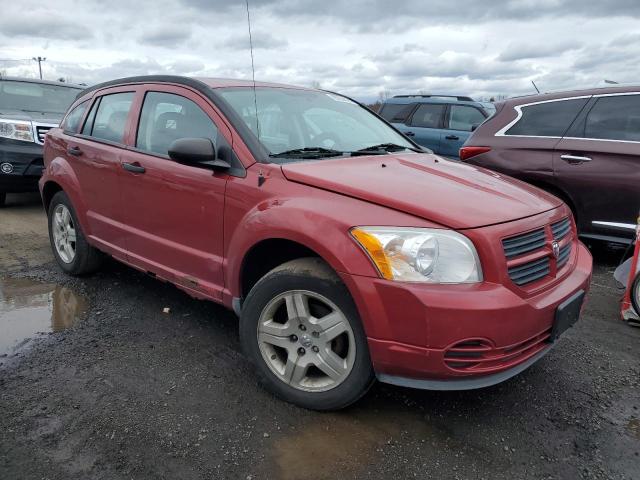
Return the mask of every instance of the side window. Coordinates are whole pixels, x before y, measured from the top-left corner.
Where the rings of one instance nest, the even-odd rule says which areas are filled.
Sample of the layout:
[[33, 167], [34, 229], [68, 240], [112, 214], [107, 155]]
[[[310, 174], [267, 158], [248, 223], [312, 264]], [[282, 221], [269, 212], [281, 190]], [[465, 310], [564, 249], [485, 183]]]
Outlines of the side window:
[[94, 102], [82, 128], [81, 133], [88, 136], [90, 135], [92, 130], [95, 119], [97, 109], [99, 105], [100, 101], [100, 96]]
[[385, 104], [382, 108], [380, 112], [380, 116], [389, 122], [396, 123], [404, 123], [406, 120], [408, 115], [411, 111], [414, 105], [415, 104]]
[[[104, 95], [100, 98], [100, 102], [93, 107], [97, 109], [94, 118], [88, 118], [83, 129], [83, 134], [87, 134], [95, 138], [101, 139], [118, 143], [123, 143], [126, 122], [134, 97], [134, 92], [127, 92]], [[90, 129], [90, 133], [85, 132], [88, 126]], [[92, 119], [92, 125], [88, 125]]]
[[192, 137], [199, 138], [208, 138], [215, 142], [217, 135], [217, 128], [211, 119], [196, 103], [180, 95], [158, 92], [148, 92], [145, 97], [141, 113], [136, 142], [136, 147], [143, 151], [160, 155], [167, 156], [169, 147], [172, 142], [180, 138]]
[[505, 135], [530, 136], [562, 137], [570, 126], [573, 121], [588, 101], [588, 98], [555, 101], [531, 105], [522, 107], [522, 116], [518, 122], [506, 131]]
[[474, 126], [480, 125], [485, 119], [484, 115], [476, 108], [470, 106], [458, 105], [452, 105], [450, 109], [449, 129], [469, 132], [472, 131]]
[[445, 109], [445, 105], [439, 104], [421, 104], [412, 117], [411, 122], [412, 126], [428, 128], [440, 128], [440, 123]]
[[593, 107], [589, 112], [586, 120], [584, 136], [588, 138], [617, 140], [628, 141], [640, 141], [640, 95], [625, 95], [599, 98]]
[[88, 99], [77, 106], [67, 114], [61, 126], [65, 132], [73, 133], [77, 133], [79, 129], [80, 123], [85, 112], [89, 104]]

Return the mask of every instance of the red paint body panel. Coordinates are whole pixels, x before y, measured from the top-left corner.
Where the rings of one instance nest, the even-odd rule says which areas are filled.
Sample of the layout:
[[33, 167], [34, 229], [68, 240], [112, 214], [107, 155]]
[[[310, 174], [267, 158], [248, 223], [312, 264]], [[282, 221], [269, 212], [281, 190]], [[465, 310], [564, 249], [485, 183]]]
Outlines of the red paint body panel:
[[454, 161], [445, 160], [433, 155], [411, 153], [369, 157], [359, 157], [284, 165], [283, 169], [288, 179], [316, 187], [339, 192], [374, 203], [389, 206], [450, 228], [463, 229], [495, 224], [530, 216], [559, 206], [561, 202], [553, 196], [511, 178]]
[[[555, 198], [520, 182], [486, 170], [424, 154], [401, 154], [292, 163], [284, 165], [257, 163], [230, 120], [207, 98], [185, 84], [138, 83], [95, 90], [75, 102], [117, 91], [135, 90], [136, 94], [123, 145], [112, 145], [53, 129], [47, 136], [41, 190], [54, 183], [69, 194], [89, 243], [131, 265], [170, 281], [196, 297], [210, 299], [230, 307], [242, 294], [242, 273], [248, 253], [263, 240], [284, 239], [301, 244], [319, 255], [340, 275], [354, 298], [366, 333], [375, 370], [383, 374], [426, 379], [452, 379], [503, 371], [525, 361], [549, 346], [541, 340], [550, 328], [556, 307], [575, 292], [588, 289], [592, 262], [588, 251], [577, 241], [575, 224], [563, 242], [575, 245], [566, 264], [545, 278], [520, 288], [509, 278], [508, 268], [529, 258], [506, 259], [501, 240], [549, 225], [570, 216], [569, 209]], [[443, 285], [383, 281], [368, 257], [348, 233], [352, 227], [364, 225], [462, 229], [475, 246], [482, 265], [483, 281], [477, 284]], [[180, 94], [196, 102], [214, 121], [246, 170], [243, 175], [235, 176], [185, 165], [135, 150], [136, 130], [144, 93], [150, 89]], [[459, 342], [478, 338], [486, 348], [486, 362], [469, 373], [445, 363], [447, 353]], [[247, 82], [205, 79], [210, 87], [247, 86]], [[123, 169], [122, 162], [139, 164], [147, 170], [141, 175]], [[79, 146], [84, 152], [79, 158], [66, 153], [69, 146]], [[551, 245], [546, 243], [540, 254], [550, 254]]]

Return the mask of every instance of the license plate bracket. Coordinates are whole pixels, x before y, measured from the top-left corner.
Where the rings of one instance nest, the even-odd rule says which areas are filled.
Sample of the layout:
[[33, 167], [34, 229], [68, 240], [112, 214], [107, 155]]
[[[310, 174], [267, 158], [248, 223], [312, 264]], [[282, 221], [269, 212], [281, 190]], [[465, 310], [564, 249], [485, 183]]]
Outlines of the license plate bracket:
[[578, 321], [585, 295], [584, 290], [580, 290], [567, 299], [557, 307], [553, 326], [550, 339], [552, 342], [557, 340], [563, 332], [570, 328]]

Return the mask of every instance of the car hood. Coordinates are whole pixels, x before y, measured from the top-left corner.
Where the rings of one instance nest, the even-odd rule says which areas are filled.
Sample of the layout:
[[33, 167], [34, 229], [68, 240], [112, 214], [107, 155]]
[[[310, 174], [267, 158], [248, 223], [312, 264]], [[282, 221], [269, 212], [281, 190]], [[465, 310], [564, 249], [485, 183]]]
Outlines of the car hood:
[[375, 156], [367, 156], [292, 163], [282, 165], [283, 172], [288, 180], [350, 196], [408, 213], [450, 228], [458, 229], [473, 228], [506, 222], [538, 214], [561, 206], [561, 201], [555, 197], [515, 179], [481, 168], [455, 161], [443, 159], [434, 155], [406, 153]]
[[7, 109], [0, 107], [0, 118], [16, 120], [33, 121], [38, 123], [58, 125], [63, 117], [64, 113], [27, 111]]

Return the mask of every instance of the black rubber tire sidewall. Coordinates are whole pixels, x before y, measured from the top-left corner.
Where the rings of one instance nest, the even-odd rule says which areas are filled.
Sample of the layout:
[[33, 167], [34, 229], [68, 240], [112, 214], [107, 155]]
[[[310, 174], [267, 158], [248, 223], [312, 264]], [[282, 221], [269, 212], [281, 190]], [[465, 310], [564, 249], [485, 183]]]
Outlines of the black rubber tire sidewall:
[[[62, 270], [71, 275], [80, 275], [89, 273], [97, 268], [99, 261], [99, 253], [87, 242], [77, 217], [76, 212], [69, 198], [65, 192], [59, 191], [53, 197], [50, 203], [48, 211], [48, 226], [50, 243], [54, 257]], [[76, 240], [75, 257], [71, 263], [64, 262], [60, 257], [54, 245], [53, 234], [53, 214], [56, 208], [60, 204], [66, 206], [70, 211], [73, 221], [76, 234]]]
[[[243, 304], [240, 326], [240, 337], [244, 352], [255, 365], [260, 378], [265, 387], [284, 400], [305, 408], [316, 410], [336, 410], [346, 407], [364, 395], [373, 383], [374, 377], [365, 333], [355, 305], [346, 287], [337, 276], [333, 278], [321, 278], [309, 273], [275, 269], [262, 278], [253, 288]], [[322, 295], [330, 300], [342, 311], [349, 321], [353, 331], [356, 347], [356, 356], [352, 370], [347, 378], [339, 385], [333, 389], [325, 392], [304, 392], [288, 386], [273, 374], [262, 358], [257, 341], [257, 324], [262, 311], [269, 301], [279, 294], [292, 290], [308, 290]]]
[[640, 288], [640, 273], [638, 273], [632, 285], [632, 288], [630, 294], [631, 300], [633, 307], [638, 315], [640, 315], [640, 305], [638, 301], [636, 293], [637, 293]]

